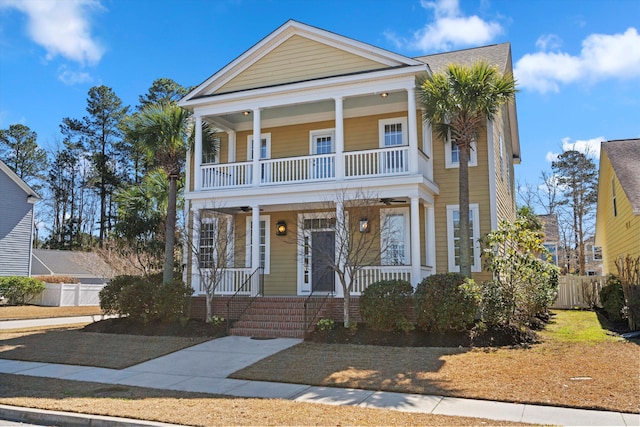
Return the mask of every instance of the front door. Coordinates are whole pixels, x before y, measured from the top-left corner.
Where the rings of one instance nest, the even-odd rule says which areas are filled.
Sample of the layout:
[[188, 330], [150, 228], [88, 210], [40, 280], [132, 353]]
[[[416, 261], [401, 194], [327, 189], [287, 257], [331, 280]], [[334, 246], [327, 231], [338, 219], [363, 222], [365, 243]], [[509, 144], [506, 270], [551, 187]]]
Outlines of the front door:
[[311, 280], [313, 292], [333, 292], [335, 287], [335, 275], [334, 271], [331, 267], [335, 260], [335, 231], [315, 231], [311, 233], [311, 271], [312, 275]]

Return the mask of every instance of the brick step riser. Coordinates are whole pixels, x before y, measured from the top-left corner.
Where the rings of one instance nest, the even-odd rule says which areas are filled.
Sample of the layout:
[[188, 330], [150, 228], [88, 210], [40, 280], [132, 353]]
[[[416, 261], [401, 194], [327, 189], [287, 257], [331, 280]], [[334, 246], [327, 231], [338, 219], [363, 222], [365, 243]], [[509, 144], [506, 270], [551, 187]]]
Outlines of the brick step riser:
[[244, 321], [244, 320], [235, 323], [231, 330], [248, 328], [252, 329], [271, 330], [302, 330], [306, 324], [303, 322], [280, 322], [258, 321]]
[[242, 329], [240, 330], [232, 331], [230, 335], [241, 336], [255, 337], [270, 338], [304, 338], [304, 334], [301, 330], [299, 331], [292, 330], [286, 331], [274, 331], [255, 329]]

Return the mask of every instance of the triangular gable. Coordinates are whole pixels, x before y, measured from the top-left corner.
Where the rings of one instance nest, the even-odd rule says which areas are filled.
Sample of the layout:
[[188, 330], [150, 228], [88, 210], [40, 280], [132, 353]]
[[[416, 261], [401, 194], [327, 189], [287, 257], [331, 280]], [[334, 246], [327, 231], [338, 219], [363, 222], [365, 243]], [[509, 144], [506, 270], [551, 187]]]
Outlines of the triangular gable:
[[12, 169], [1, 160], [0, 161], [0, 171], [2, 171], [20, 188], [29, 196], [30, 196], [35, 200], [33, 201], [41, 200], [40, 196], [23, 181], [18, 175], [14, 173]]
[[270, 86], [339, 75], [405, 66], [420, 65], [419, 61], [397, 54], [323, 30], [290, 20], [207, 80], [182, 99], [181, 104], [195, 98], [209, 95]]

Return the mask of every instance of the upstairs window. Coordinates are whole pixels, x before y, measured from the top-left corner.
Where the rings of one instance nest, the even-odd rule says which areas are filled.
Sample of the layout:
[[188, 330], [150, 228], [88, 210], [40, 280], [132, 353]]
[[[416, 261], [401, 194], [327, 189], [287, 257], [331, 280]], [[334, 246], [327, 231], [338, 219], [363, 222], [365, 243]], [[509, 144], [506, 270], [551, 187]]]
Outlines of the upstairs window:
[[395, 146], [408, 145], [407, 121], [406, 117], [401, 117], [399, 118], [385, 119], [379, 120], [379, 146], [382, 148]]
[[213, 164], [219, 162], [218, 157], [216, 153], [219, 152], [220, 142], [220, 138], [217, 137], [212, 140], [208, 141], [203, 140], [202, 155], [202, 164]]
[[[445, 168], [458, 168], [460, 159], [460, 149], [457, 144], [452, 143], [451, 138], [448, 138], [445, 144]], [[471, 148], [469, 160], [469, 167], [477, 166], [477, 145], [475, 141], [471, 143]]]

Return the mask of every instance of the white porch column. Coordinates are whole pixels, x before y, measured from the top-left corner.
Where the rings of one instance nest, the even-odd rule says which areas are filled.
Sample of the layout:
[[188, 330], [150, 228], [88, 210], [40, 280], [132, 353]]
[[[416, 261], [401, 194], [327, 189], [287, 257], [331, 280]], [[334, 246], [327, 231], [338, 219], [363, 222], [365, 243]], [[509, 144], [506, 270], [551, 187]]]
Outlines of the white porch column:
[[411, 197], [410, 212], [410, 231], [411, 238], [410, 242], [411, 248], [411, 283], [414, 289], [421, 280], [420, 234], [419, 205], [419, 197]]
[[335, 153], [336, 157], [335, 164], [335, 168], [336, 180], [342, 180], [345, 175], [344, 148], [344, 123], [343, 100], [342, 96], [335, 98]]
[[[260, 265], [260, 205], [253, 205], [252, 210], [251, 244], [251, 273], [255, 272]], [[258, 294], [259, 290], [260, 274], [254, 274], [252, 282], [251, 295], [254, 296]], [[267, 233], [270, 230], [266, 230]]]
[[409, 149], [409, 172], [412, 174], [417, 174], [419, 169], [418, 162], [419, 157], [418, 148], [417, 120], [415, 88], [407, 88], [408, 100], [408, 127]]
[[236, 132], [234, 131], [227, 131], [228, 139], [228, 163], [232, 163], [236, 162]]
[[[345, 221], [344, 204], [343, 200], [338, 200], [336, 203], [336, 231], [335, 235], [336, 255], [337, 259], [336, 260], [340, 268], [344, 268], [344, 251], [343, 233], [346, 229]], [[344, 297], [344, 291], [338, 278], [336, 276], [335, 291], [337, 297]], [[348, 283], [349, 278], [345, 277]]]
[[202, 117], [199, 115], [195, 115], [195, 136], [194, 159], [194, 190], [199, 192], [202, 188], [202, 173], [201, 169], [202, 157]]
[[426, 265], [432, 267], [432, 273], [435, 274], [436, 266], [436, 246], [435, 227], [435, 223], [434, 206], [432, 205], [425, 206], [426, 224], [426, 240], [425, 244], [426, 252]]
[[261, 110], [257, 108], [253, 110], [253, 148], [252, 152], [253, 162], [253, 185], [256, 186], [260, 185], [261, 179], [260, 156], [261, 158], [261, 129], [260, 125], [261, 119]]

